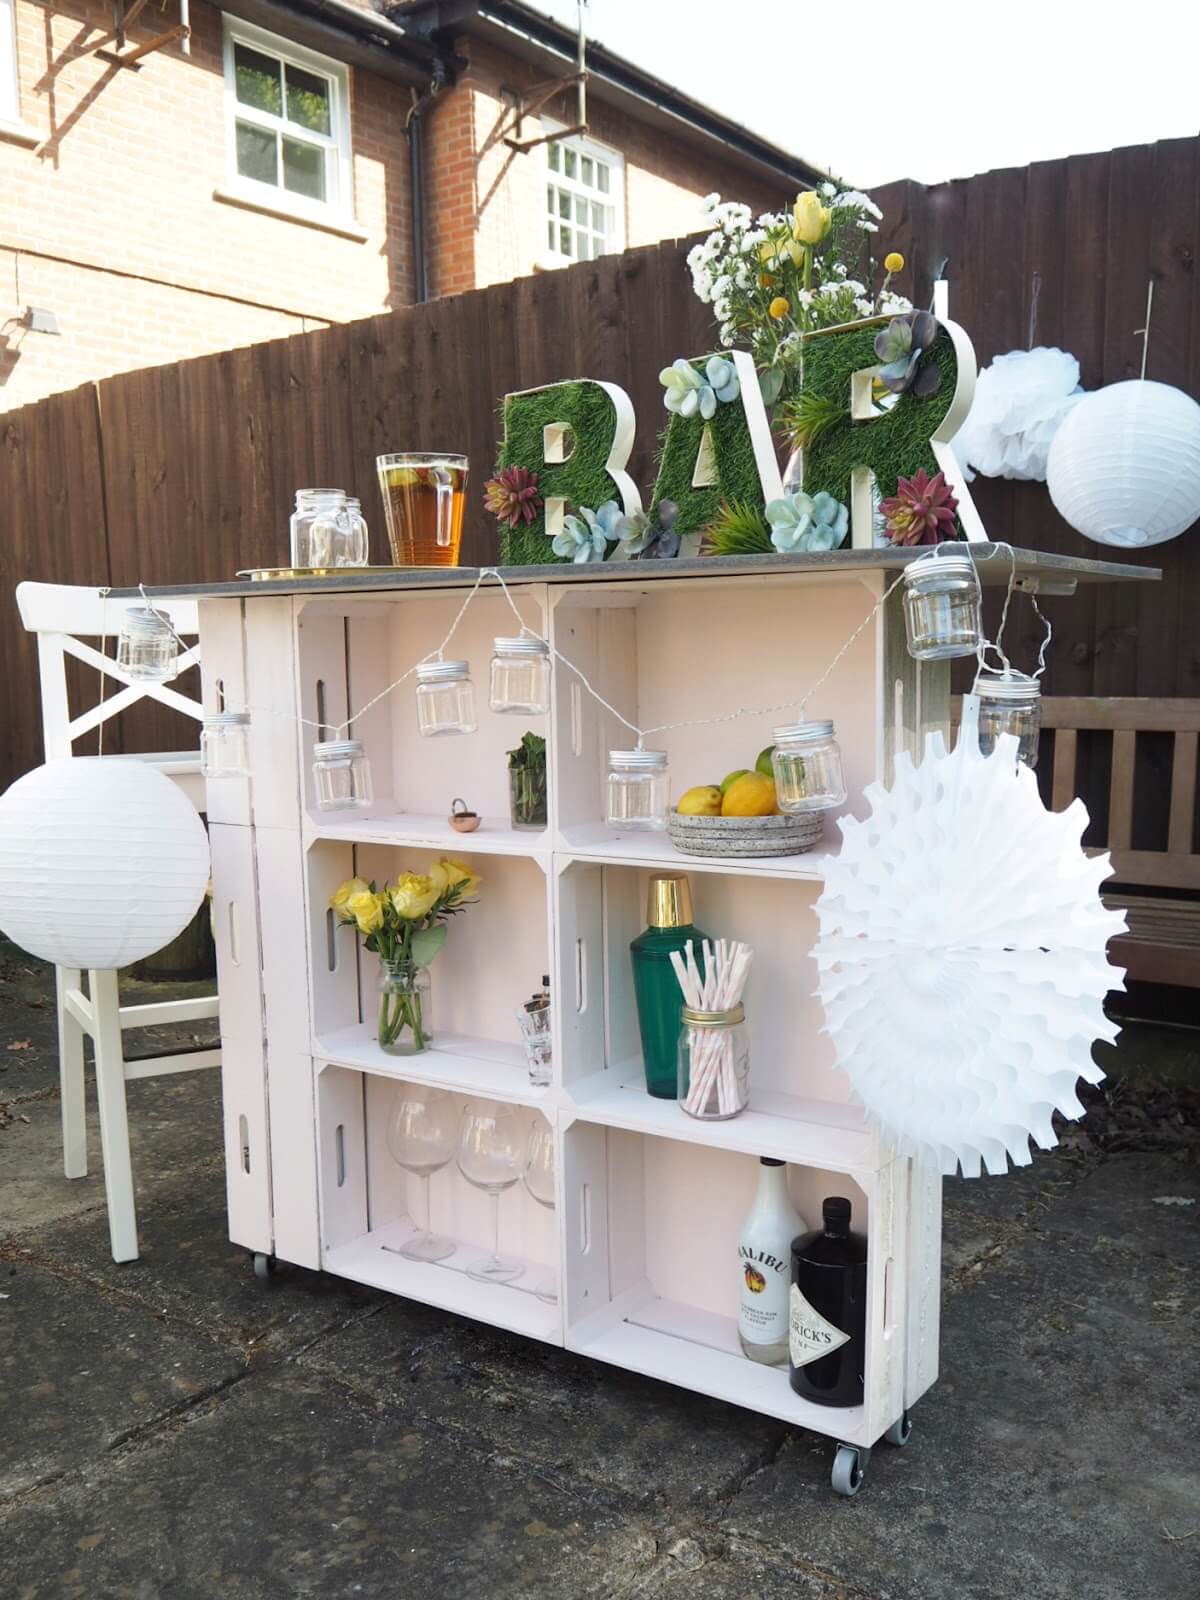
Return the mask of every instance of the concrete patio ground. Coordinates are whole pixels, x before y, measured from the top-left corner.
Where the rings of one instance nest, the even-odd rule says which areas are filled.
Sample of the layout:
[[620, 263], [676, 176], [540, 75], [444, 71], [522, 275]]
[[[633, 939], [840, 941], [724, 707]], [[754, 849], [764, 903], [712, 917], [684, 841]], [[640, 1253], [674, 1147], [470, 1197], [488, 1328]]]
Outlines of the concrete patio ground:
[[1104, 1062], [1114, 1080], [1060, 1149], [1008, 1178], [946, 1183], [942, 1378], [917, 1408], [911, 1445], [876, 1450], [857, 1500], [831, 1494], [829, 1443], [749, 1413], [300, 1269], [283, 1269], [264, 1287], [225, 1232], [217, 1073], [132, 1084], [130, 1102], [143, 1258], [119, 1267], [109, 1257], [99, 1160], [86, 1181], [61, 1178], [52, 975], [7, 945], [0, 952], [0, 1600], [283, 1600], [291, 1596], [526, 1600], [760, 1600], [798, 1596], [865, 1600], [1194, 1600], [1200, 1592], [1200, 1051], [1196, 1035], [1132, 1025]]

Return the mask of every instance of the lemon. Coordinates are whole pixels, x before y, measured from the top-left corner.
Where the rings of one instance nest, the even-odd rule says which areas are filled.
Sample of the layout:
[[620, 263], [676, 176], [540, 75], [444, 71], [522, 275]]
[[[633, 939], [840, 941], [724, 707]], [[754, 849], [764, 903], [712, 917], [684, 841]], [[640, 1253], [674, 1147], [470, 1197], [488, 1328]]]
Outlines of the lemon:
[[756, 762], [755, 771], [762, 775], [773, 779], [773, 769], [772, 758], [775, 746], [769, 746], [760, 752]]
[[735, 769], [726, 776], [722, 781], [719, 787], [720, 793], [723, 797], [733, 782], [739, 778], [745, 775], [748, 769]]
[[776, 809], [776, 792], [773, 780], [758, 772], [747, 772], [732, 782], [721, 803], [721, 815], [727, 817], [749, 817], [771, 815]]
[[722, 799], [721, 790], [715, 786], [695, 786], [686, 791], [677, 804], [677, 812], [682, 815], [701, 816], [716, 816], [722, 813]]

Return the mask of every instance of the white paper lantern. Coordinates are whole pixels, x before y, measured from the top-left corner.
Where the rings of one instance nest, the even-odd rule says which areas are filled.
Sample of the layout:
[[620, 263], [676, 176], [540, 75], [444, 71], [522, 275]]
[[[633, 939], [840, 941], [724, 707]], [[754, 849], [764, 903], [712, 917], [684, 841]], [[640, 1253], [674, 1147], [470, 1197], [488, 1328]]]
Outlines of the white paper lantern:
[[204, 825], [184, 792], [159, 770], [135, 759], [76, 758], [51, 761], [18, 779], [0, 798], [0, 929], [22, 949], [53, 964], [80, 969], [113, 969], [127, 966], [163, 948], [189, 924], [205, 894], [209, 873], [209, 847]]
[[1002, 734], [992, 755], [981, 754], [971, 697], [966, 697], [960, 743], [949, 756], [939, 734], [930, 735], [921, 767], [901, 754], [890, 791], [874, 784], [865, 792], [872, 809], [866, 821], [841, 817], [842, 849], [830, 862], [817, 908], [821, 932], [815, 952], [820, 993], [838, 1062], [871, 1118], [902, 1152], [933, 1157], [943, 1172], [977, 1176], [982, 1162], [991, 1173], [1030, 1163], [1029, 1137], [1044, 1149], [1056, 1144], [1051, 1112], [1079, 1116], [1076, 1081], [1103, 1079], [1090, 1054], [1093, 1039], [1113, 1039], [1118, 1029], [1103, 1013], [1105, 993], [1124, 984], [1106, 957], [1107, 940], [1125, 929], [1125, 915], [1104, 908], [1098, 888], [1111, 871], [1107, 854], [1088, 858], [1079, 844], [1088, 816], [1079, 799], [1061, 814], [1044, 809], [1032, 770], [1016, 763], [1017, 739]]
[[1085, 395], [1062, 424], [1051, 443], [1047, 465], [1047, 484], [1055, 507], [1073, 529], [1105, 545], [1132, 548], [1156, 544], [1180, 535], [1200, 517], [1200, 405], [1177, 388], [1144, 380], [1128, 380]]

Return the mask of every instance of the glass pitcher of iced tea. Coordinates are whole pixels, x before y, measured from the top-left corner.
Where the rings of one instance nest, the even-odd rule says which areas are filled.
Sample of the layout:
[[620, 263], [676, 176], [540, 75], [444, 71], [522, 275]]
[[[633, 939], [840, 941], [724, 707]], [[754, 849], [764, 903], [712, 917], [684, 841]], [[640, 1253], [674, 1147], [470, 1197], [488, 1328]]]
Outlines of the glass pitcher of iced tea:
[[466, 456], [446, 453], [399, 453], [378, 456], [376, 462], [393, 561], [396, 566], [457, 566], [459, 561], [468, 464]]

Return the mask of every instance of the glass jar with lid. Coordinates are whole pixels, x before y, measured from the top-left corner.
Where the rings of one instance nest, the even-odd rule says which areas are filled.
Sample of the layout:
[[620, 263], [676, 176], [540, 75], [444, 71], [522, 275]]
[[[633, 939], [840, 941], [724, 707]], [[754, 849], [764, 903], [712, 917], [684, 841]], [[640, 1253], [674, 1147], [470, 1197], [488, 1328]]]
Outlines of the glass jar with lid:
[[207, 779], [249, 776], [249, 733], [250, 717], [248, 713], [226, 711], [205, 715], [201, 737], [201, 759], [203, 776]]
[[678, 1055], [678, 1105], [688, 1114], [700, 1120], [727, 1120], [745, 1109], [749, 1101], [749, 1049], [744, 1007], [740, 1002], [733, 1009], [712, 1011], [682, 1007]]
[[490, 707], [493, 712], [537, 716], [549, 711], [550, 657], [548, 644], [539, 637], [524, 633], [517, 637], [499, 637], [495, 639], [490, 671]]
[[346, 499], [342, 489], [297, 489], [294, 510], [290, 520], [290, 550], [291, 564], [294, 569], [328, 569], [337, 565], [337, 550], [342, 540]]
[[178, 641], [167, 617], [149, 606], [128, 608], [119, 632], [116, 662], [130, 678], [139, 681], [165, 681], [175, 675], [178, 650]]
[[356, 739], [340, 739], [316, 742], [313, 747], [313, 773], [317, 807], [321, 810], [361, 809], [370, 805], [373, 799], [373, 788], [370, 764], [361, 741]]
[[435, 659], [420, 663], [416, 669], [417, 682], [416, 701], [419, 733], [425, 737], [473, 733], [477, 727], [474, 690], [468, 661]]
[[609, 826], [624, 831], [664, 830], [667, 825], [669, 782], [668, 761], [666, 752], [638, 748], [610, 751], [607, 782], [606, 819]]
[[846, 791], [840, 751], [831, 719], [802, 722], [773, 729], [774, 745], [772, 757], [777, 803], [782, 812], [791, 814], [820, 811], [837, 807], [846, 800]]
[[940, 660], [975, 655], [981, 643], [981, 590], [971, 555], [939, 548], [934, 552], [910, 563], [904, 573], [904, 606], [909, 653], [917, 660]]
[[973, 692], [978, 699], [978, 727], [980, 748], [984, 755], [991, 755], [1001, 734], [1011, 734], [1018, 739], [1017, 759], [1031, 768], [1036, 767], [1041, 723], [1040, 685], [1037, 679], [1011, 669], [1000, 671], [984, 667], [976, 676]]

